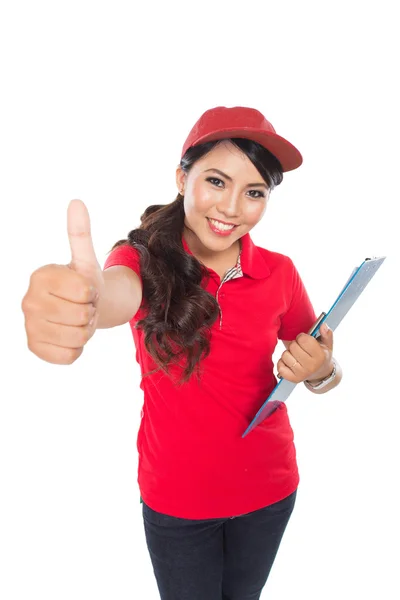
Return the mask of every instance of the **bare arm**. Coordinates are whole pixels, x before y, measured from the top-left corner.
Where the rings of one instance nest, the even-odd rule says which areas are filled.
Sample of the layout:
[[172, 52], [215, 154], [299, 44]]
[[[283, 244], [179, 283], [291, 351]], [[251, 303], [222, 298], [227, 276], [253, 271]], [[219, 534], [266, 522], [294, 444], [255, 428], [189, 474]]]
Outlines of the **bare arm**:
[[97, 328], [103, 329], [115, 327], [129, 322], [136, 313], [139, 308], [142, 301], [142, 287], [139, 276], [130, 268], [122, 265], [118, 265], [107, 268], [103, 271], [105, 286], [104, 292], [101, 297], [98, 305], [99, 317]]

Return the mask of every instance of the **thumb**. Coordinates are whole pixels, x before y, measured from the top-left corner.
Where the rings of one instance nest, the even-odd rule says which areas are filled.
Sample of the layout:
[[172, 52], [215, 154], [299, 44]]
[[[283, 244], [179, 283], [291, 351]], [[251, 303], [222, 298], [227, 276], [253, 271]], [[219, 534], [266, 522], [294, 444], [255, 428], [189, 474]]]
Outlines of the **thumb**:
[[319, 341], [325, 345], [331, 350], [333, 350], [333, 332], [326, 323], [323, 323], [320, 328], [320, 339]]
[[67, 228], [72, 258], [69, 266], [76, 271], [88, 272], [99, 269], [99, 264], [96, 257], [91, 235], [90, 220], [88, 211], [84, 203], [80, 200], [72, 200], [68, 206], [67, 217]]

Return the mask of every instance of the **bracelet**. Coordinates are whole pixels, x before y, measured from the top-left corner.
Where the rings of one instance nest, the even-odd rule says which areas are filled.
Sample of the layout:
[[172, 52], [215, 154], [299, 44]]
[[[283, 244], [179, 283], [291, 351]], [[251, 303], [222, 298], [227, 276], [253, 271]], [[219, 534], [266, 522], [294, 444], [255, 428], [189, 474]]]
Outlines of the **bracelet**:
[[337, 370], [337, 366], [335, 361], [333, 358], [333, 369], [332, 373], [319, 382], [315, 384], [312, 383], [307, 380], [304, 381], [305, 386], [312, 391], [313, 390], [318, 390], [323, 388], [327, 386], [331, 381], [335, 379]]

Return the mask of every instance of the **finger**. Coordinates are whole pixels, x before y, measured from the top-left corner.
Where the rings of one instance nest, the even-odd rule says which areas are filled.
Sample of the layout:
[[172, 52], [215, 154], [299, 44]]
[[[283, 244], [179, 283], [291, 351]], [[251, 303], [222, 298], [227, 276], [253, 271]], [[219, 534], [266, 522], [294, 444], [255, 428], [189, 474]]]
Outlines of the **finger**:
[[331, 350], [333, 350], [333, 332], [325, 322], [321, 327], [320, 330], [320, 337], [319, 342], [324, 344]]
[[68, 206], [67, 217], [67, 228], [72, 258], [71, 257], [70, 267], [75, 270], [85, 273], [99, 269], [99, 264], [97, 260], [92, 240], [91, 233], [90, 219], [88, 211], [84, 203], [80, 200], [72, 200]]
[[54, 345], [42, 342], [36, 342], [34, 343], [28, 343], [28, 349], [41, 359], [52, 364], [69, 365], [71, 364], [80, 357], [83, 351], [84, 347], [77, 349], [64, 348], [55, 346]]
[[[303, 368], [309, 368], [312, 364], [313, 360], [309, 353], [304, 350], [295, 340], [289, 345], [288, 349], [283, 352], [282, 358], [287, 366], [291, 367], [296, 360]], [[320, 344], [316, 343], [319, 352], [321, 350], [319, 345]]]
[[[85, 345], [93, 335], [95, 331], [96, 318], [95, 316], [91, 325], [78, 327], [51, 323], [45, 320], [41, 321], [40, 326], [36, 323], [26, 322], [26, 328], [27, 334], [32, 336], [37, 343], [45, 343], [64, 348], [77, 350]], [[30, 327], [34, 327], [34, 331], [30, 331]]]
[[60, 298], [52, 299], [44, 305], [44, 307], [36, 311], [36, 316], [51, 323], [72, 326], [83, 326], [88, 325], [91, 320], [96, 313], [96, 308], [95, 304], [91, 303], [80, 304]]
[[296, 341], [298, 345], [304, 353], [313, 358], [320, 353], [320, 344], [319, 340], [316, 340], [312, 335], [301, 333], [296, 337]]
[[48, 294], [71, 302], [83, 304], [92, 303], [96, 303], [97, 291], [93, 285], [91, 285], [90, 280], [65, 265], [51, 265], [51, 269], [46, 266], [40, 268], [32, 274], [30, 284], [32, 290], [31, 297], [43, 297], [43, 290]]
[[277, 364], [278, 376], [280, 378], [282, 378], [288, 381], [294, 382], [297, 381], [298, 377], [295, 372], [284, 363], [282, 359], [280, 359]]

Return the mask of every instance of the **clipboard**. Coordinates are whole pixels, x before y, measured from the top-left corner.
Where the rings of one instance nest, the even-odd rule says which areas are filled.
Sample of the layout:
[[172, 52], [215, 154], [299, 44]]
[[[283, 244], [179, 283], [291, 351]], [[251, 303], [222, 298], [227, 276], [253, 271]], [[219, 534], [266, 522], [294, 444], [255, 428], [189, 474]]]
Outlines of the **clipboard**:
[[[323, 312], [311, 328], [308, 333], [317, 339], [320, 335], [319, 328], [325, 322], [334, 331], [357, 300], [386, 258], [386, 256], [378, 257], [366, 258], [362, 264], [354, 269], [343, 288], [327, 313]], [[283, 379], [281, 379], [257, 413], [248, 427], [243, 434], [242, 438], [246, 437], [253, 429], [272, 414], [282, 403], [286, 401], [294, 389], [299, 384]]]

